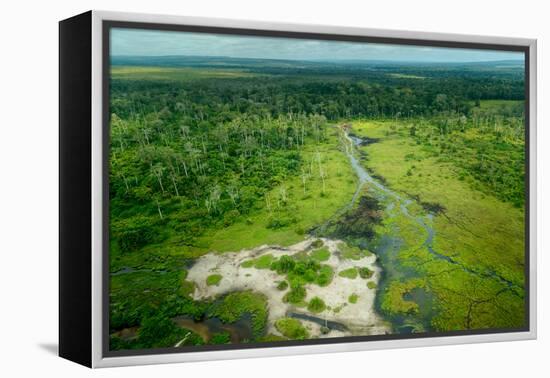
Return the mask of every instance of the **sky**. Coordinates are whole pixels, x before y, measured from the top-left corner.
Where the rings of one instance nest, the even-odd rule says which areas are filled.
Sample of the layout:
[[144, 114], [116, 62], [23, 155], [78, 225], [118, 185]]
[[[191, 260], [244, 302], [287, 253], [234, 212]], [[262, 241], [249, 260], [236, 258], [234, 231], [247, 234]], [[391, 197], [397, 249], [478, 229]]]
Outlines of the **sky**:
[[285, 38], [230, 35], [120, 28], [112, 28], [111, 33], [111, 56], [161, 56], [174, 55], [197, 56], [220, 56], [238, 58], [284, 59], [295, 60], [378, 60], [432, 62], [473, 62], [507, 60], [523, 60], [523, 53], [487, 50], [482, 50], [382, 44]]

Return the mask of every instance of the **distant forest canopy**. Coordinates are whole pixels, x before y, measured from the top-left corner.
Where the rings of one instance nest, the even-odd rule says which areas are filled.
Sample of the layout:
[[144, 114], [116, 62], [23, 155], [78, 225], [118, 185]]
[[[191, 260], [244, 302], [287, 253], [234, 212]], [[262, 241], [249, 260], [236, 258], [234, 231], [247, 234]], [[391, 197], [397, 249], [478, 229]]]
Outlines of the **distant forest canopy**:
[[[215, 122], [226, 121], [244, 113], [274, 117], [291, 114], [320, 114], [331, 120], [356, 117], [400, 117], [429, 116], [442, 113], [454, 113], [469, 115], [477, 101], [486, 99], [523, 100], [525, 94], [523, 62], [498, 62], [463, 64], [421, 63], [409, 66], [405, 64], [375, 62], [362, 64], [351, 62], [347, 64], [246, 59], [231, 59], [222, 66], [222, 60], [217, 58], [171, 57], [113, 57], [113, 65], [134, 65], [218, 68], [235, 72], [234, 80], [210, 80], [180, 81], [126, 80], [119, 78], [112, 83], [112, 112], [121, 117], [127, 117], [132, 108], [129, 103], [138, 104], [141, 112], [159, 111], [158, 105], [174, 112], [176, 107], [183, 109], [190, 122], [209, 120]], [[160, 97], [160, 101], [150, 101], [149, 94]], [[251, 77], [239, 77], [238, 73], [252, 73]]]
[[[522, 159], [515, 159], [516, 153], [522, 154], [523, 126], [523, 106], [520, 100], [503, 107], [479, 109], [479, 101], [485, 99], [524, 100], [524, 81], [517, 66], [504, 64], [502, 69], [484, 64], [465, 65], [419, 64], [407, 74], [403, 66], [381, 65], [383, 69], [368, 69], [352, 64], [312, 63], [304, 70], [298, 62], [247, 60], [241, 59], [217, 70], [192, 67], [187, 70], [181, 68], [171, 71], [163, 67], [159, 77], [145, 71], [141, 77], [139, 72], [148, 66], [129, 67], [131, 74], [126, 77], [120, 67], [110, 82], [111, 142], [111, 165], [110, 192], [113, 235], [122, 250], [132, 250], [162, 239], [168, 222], [181, 231], [180, 237], [188, 243], [215, 223], [230, 224], [268, 199], [265, 194], [290, 175], [298, 175], [303, 164], [300, 151], [307, 144], [326, 141], [329, 121], [369, 118], [410, 118], [417, 126], [411, 128], [411, 135], [427, 144], [437, 146], [439, 153], [452, 153], [453, 133], [475, 128], [495, 138], [512, 141], [514, 153], [487, 156], [487, 143], [474, 145], [481, 160], [464, 165], [469, 173], [478, 178], [500, 198], [520, 206], [523, 202], [523, 178]], [[293, 215], [289, 212], [275, 216], [269, 223], [277, 227], [288, 224]], [[422, 117], [429, 119], [429, 123], [420, 123]], [[160, 226], [153, 231], [152, 224]]]

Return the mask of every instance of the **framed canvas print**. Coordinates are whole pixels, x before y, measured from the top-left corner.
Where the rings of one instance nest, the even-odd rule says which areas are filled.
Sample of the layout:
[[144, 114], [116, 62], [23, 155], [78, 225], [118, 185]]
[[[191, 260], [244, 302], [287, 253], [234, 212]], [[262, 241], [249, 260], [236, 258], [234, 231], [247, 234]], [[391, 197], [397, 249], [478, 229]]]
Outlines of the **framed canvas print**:
[[256, 22], [91, 11], [60, 22], [60, 355], [87, 366], [98, 367], [525, 339], [536, 338], [535, 264], [536, 176], [536, 40]]

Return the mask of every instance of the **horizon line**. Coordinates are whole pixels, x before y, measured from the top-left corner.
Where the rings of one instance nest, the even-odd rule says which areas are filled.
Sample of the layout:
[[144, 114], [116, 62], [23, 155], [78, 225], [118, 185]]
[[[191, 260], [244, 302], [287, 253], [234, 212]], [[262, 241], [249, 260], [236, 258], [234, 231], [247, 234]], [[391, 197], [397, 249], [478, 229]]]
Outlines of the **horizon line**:
[[384, 62], [421, 63], [448, 63], [461, 64], [484, 63], [512, 62], [525, 63], [525, 59], [508, 59], [460, 61], [458, 60], [409, 60], [387, 59], [372, 59], [350, 58], [346, 59], [330, 58], [325, 59], [321, 58], [314, 59], [302, 58], [280, 58], [246, 57], [223, 55], [191, 55], [177, 54], [155, 55], [138, 55], [121, 54], [119, 55], [109, 55], [110, 58], [132, 57], [147, 58], [187, 57], [190, 58], [227, 58], [232, 59], [255, 60], [288, 61], [317, 62]]

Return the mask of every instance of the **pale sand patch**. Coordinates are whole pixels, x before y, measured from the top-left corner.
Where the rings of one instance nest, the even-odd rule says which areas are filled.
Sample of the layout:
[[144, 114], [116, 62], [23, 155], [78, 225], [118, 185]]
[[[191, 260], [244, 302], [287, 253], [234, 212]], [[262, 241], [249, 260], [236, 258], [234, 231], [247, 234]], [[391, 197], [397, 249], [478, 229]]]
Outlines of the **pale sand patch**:
[[[377, 266], [375, 254], [358, 260], [341, 259], [338, 247], [343, 241], [320, 238], [331, 253], [329, 260], [321, 263], [331, 266], [335, 273], [332, 283], [324, 288], [313, 284], [306, 285], [307, 301], [316, 296], [321, 297], [330, 308], [318, 314], [310, 314], [306, 308], [298, 308], [291, 304], [284, 303], [282, 299], [288, 290], [281, 291], [275, 286], [286, 277], [268, 269], [244, 268], [240, 266], [244, 261], [267, 254], [277, 257], [294, 254], [309, 249], [315, 238], [309, 238], [301, 242], [285, 248], [264, 245], [253, 249], [226, 253], [210, 253], [200, 257], [189, 271], [187, 279], [195, 282], [196, 288], [193, 295], [195, 299], [214, 297], [234, 291], [253, 290], [262, 293], [267, 297], [269, 314], [267, 329], [268, 333], [279, 334], [274, 327], [274, 321], [285, 316], [290, 311], [312, 315], [319, 318], [344, 324], [350, 330], [345, 332], [332, 330], [327, 334], [321, 334], [321, 326], [311, 321], [302, 321], [308, 328], [312, 337], [338, 337], [342, 336], [383, 334], [390, 331], [390, 327], [385, 323], [375, 311], [374, 304], [376, 290], [367, 288], [367, 281], [378, 283], [381, 269]], [[361, 278], [351, 279], [339, 277], [338, 272], [353, 267], [367, 267], [375, 273], [367, 280]], [[208, 286], [205, 278], [214, 273], [223, 276], [218, 286]], [[348, 303], [348, 297], [353, 294], [358, 294], [358, 301], [354, 304]], [[339, 307], [341, 308], [338, 313], [333, 310]]]

